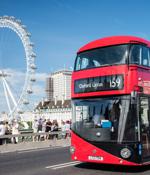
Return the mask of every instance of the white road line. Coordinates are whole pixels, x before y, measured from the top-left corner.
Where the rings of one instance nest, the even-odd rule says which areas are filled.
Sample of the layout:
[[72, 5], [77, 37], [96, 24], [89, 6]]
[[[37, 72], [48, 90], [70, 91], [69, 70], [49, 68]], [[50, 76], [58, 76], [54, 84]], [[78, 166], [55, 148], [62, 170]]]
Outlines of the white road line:
[[67, 167], [76, 165], [81, 163], [82, 162], [78, 163], [77, 162], [75, 163], [66, 165], [58, 167], [52, 168], [54, 170]]
[[55, 147], [51, 147], [39, 148], [26, 150], [21, 151], [21, 149], [19, 152], [19, 149], [17, 153], [20, 154], [31, 152], [35, 152], [39, 151], [48, 150], [54, 149], [63, 148], [59, 146]]
[[59, 164], [54, 165], [45, 167], [45, 168], [49, 169], [49, 168], [53, 169], [57, 169], [66, 167], [75, 165], [81, 163], [80, 161], [73, 161], [75, 162], [70, 162]]

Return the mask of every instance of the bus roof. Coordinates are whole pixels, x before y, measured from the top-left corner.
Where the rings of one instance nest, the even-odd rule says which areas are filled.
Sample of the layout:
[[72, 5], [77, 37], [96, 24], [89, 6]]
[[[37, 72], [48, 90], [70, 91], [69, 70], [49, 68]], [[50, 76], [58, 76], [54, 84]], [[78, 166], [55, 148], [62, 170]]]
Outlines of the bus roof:
[[107, 37], [93, 41], [85, 45], [78, 50], [78, 53], [88, 50], [90, 50], [96, 48], [108, 46], [123, 44], [132, 43], [140, 43], [144, 44], [148, 46], [150, 46], [150, 41], [148, 41], [144, 39], [138, 37], [130, 36], [110, 36], [112, 37]]

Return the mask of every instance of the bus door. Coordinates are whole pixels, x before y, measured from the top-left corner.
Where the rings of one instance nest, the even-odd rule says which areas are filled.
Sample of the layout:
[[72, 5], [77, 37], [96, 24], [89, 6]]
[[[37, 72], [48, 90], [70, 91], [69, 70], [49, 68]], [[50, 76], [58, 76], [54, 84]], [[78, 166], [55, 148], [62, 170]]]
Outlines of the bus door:
[[139, 111], [140, 115], [141, 131], [141, 138], [143, 150], [142, 152], [143, 152], [142, 154], [143, 158], [150, 157], [150, 114], [149, 110], [150, 100], [148, 97], [140, 97], [140, 107]]

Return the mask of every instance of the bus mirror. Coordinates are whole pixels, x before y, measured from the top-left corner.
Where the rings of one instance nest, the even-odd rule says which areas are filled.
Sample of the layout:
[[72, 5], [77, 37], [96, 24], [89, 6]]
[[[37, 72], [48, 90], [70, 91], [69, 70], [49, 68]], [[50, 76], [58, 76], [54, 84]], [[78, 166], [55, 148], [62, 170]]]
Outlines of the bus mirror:
[[143, 92], [143, 87], [141, 86], [134, 86], [134, 91], [131, 92], [131, 93], [136, 91], [137, 92]]
[[136, 91], [132, 91], [131, 94], [131, 104], [135, 104], [136, 103], [137, 93]]
[[131, 96], [132, 98], [136, 98], [137, 96], [137, 92], [136, 91], [132, 91], [131, 94]]

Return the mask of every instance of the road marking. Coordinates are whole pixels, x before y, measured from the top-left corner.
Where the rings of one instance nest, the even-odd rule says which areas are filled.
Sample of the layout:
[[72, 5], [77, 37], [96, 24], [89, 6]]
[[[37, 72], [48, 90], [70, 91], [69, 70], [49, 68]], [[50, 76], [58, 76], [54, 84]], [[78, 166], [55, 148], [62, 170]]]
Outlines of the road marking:
[[80, 162], [76, 163], [78, 162], [75, 163], [66, 165], [58, 167], [52, 168], [54, 170], [67, 167], [77, 165], [81, 163], [82, 162], [78, 163]]
[[54, 170], [67, 167], [76, 165], [82, 163], [79, 161], [73, 161], [75, 162], [70, 162], [59, 164], [54, 165], [45, 167], [45, 168], [49, 169], [50, 168]]
[[51, 147], [39, 148], [26, 150], [21, 151], [21, 149], [19, 152], [19, 149], [17, 153], [20, 154], [31, 152], [35, 152], [39, 151], [48, 150], [54, 149], [63, 148], [61, 146], [57, 146], [55, 147]]

